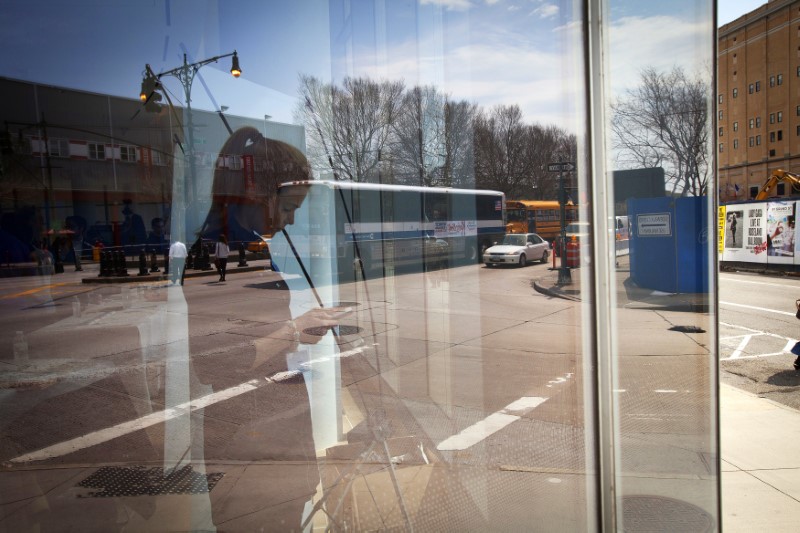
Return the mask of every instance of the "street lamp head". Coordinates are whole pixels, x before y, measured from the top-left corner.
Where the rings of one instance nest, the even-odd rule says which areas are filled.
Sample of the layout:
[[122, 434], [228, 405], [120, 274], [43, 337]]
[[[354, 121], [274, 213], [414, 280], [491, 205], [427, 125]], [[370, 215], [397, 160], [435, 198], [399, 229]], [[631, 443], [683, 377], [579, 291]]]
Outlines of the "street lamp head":
[[232, 59], [232, 66], [230, 71], [233, 76], [237, 79], [241, 74], [241, 69], [239, 65], [238, 55], [236, 51], [234, 51]]

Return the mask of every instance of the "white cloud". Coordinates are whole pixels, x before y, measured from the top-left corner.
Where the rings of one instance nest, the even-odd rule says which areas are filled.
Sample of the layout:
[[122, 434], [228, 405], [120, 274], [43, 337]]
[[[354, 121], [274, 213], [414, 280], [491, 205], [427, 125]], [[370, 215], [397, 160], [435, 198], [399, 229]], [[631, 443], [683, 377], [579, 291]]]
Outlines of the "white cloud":
[[607, 56], [610, 60], [610, 85], [613, 94], [617, 95], [639, 84], [640, 73], [643, 69], [652, 67], [658, 70], [669, 70], [676, 66], [682, 67], [688, 74], [703, 73], [707, 69], [710, 83], [711, 77], [710, 67], [713, 57], [713, 21], [686, 20], [667, 15], [650, 17], [626, 17], [614, 22], [609, 33], [610, 37], [610, 52]]
[[472, 5], [470, 0], [422, 0], [420, 5], [432, 5], [444, 7], [446, 10], [463, 11], [469, 9]]
[[532, 14], [537, 15], [543, 19], [555, 17], [559, 12], [559, 6], [552, 4], [545, 4], [533, 10]]

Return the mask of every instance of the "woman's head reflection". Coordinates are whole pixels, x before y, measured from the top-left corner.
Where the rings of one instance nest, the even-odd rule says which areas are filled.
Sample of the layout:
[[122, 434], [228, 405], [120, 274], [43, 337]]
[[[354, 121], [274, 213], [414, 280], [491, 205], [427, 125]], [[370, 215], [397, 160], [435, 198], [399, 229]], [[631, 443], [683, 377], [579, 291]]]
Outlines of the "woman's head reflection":
[[290, 225], [294, 224], [295, 211], [301, 206], [308, 192], [308, 186], [302, 185], [294, 185], [281, 188], [277, 197], [277, 206], [273, 223], [275, 231], [279, 231]]
[[290, 222], [282, 223], [275, 206], [279, 185], [284, 182], [307, 180], [311, 178], [310, 169], [307, 159], [298, 149], [284, 142], [265, 138], [254, 127], [244, 127], [233, 132], [220, 151], [212, 184], [212, 204], [202, 230], [203, 236], [207, 238], [215, 238], [221, 233], [226, 234], [230, 242], [252, 240], [254, 233], [260, 235], [271, 234]]

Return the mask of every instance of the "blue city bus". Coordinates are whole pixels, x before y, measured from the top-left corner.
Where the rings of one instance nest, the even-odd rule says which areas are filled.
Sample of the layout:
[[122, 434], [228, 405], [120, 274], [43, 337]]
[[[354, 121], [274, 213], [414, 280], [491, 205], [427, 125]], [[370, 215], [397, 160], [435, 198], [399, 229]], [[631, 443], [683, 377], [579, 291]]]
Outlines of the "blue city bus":
[[279, 187], [278, 197], [294, 196], [303, 198], [292, 223], [285, 228], [296, 249], [284, 248], [282, 258], [280, 250], [271, 248], [276, 268], [281, 270], [281, 262], [289, 252], [303, 259], [308, 272], [314, 276], [327, 277], [335, 272], [337, 281], [384, 276], [388, 271], [439, 268], [460, 264], [480, 262], [484, 250], [505, 235], [505, 194], [496, 191], [387, 185], [338, 181], [313, 181], [285, 182]]

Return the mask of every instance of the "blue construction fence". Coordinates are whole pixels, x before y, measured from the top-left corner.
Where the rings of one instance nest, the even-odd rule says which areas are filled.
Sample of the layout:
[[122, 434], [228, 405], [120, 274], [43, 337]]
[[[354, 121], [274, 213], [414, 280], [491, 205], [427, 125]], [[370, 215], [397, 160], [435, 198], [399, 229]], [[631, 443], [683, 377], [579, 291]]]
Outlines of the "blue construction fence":
[[708, 199], [704, 197], [669, 198], [628, 199], [628, 214], [630, 226], [630, 264], [632, 280], [640, 287], [671, 293], [705, 293], [709, 291], [711, 258], [709, 220]]

